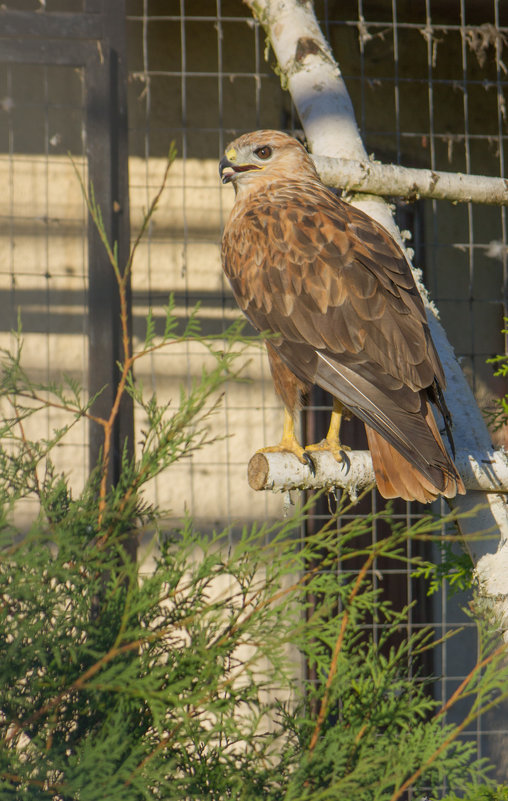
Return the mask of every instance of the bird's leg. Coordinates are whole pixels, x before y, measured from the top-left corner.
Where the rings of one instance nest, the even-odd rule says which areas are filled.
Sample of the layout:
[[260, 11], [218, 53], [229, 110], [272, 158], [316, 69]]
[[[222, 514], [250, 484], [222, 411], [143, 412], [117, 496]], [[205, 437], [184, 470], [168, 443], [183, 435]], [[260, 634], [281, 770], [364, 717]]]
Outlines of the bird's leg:
[[331, 453], [338, 462], [344, 461], [344, 451], [350, 450], [348, 446], [341, 444], [339, 437], [342, 418], [345, 414], [345, 410], [342, 404], [338, 400], [334, 398], [330, 422], [327, 434], [325, 438], [319, 442], [307, 446], [305, 451], [327, 451]]
[[265, 447], [258, 450], [259, 453], [276, 452], [289, 452], [294, 454], [303, 464], [307, 464], [314, 473], [314, 466], [311, 457], [301, 445], [296, 438], [294, 426], [294, 419], [292, 414], [285, 407], [284, 412], [284, 422], [282, 439], [278, 445]]

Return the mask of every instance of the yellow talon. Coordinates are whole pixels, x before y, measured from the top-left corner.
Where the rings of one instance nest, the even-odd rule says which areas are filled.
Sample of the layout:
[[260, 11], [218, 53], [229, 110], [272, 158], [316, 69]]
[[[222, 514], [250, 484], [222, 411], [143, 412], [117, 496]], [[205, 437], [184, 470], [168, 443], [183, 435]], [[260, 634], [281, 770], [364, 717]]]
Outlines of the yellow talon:
[[308, 464], [308, 457], [305, 456], [305, 450], [296, 439], [294, 427], [294, 420], [286, 408], [284, 411], [284, 422], [282, 439], [279, 444], [262, 448], [257, 451], [258, 453], [281, 452], [288, 452], [293, 453], [303, 464]]
[[329, 428], [326, 437], [318, 443], [308, 445], [305, 450], [310, 452], [321, 451], [327, 451], [331, 453], [338, 463], [344, 461], [344, 452], [351, 449], [347, 446], [341, 444], [339, 437], [341, 423], [343, 415], [343, 407], [341, 403], [334, 398], [333, 410], [331, 416]]
[[322, 451], [330, 452], [337, 462], [347, 461], [346, 452], [351, 449], [341, 443], [339, 437], [340, 428], [343, 415], [343, 406], [335, 399], [329, 427], [326, 437], [318, 443], [311, 444], [304, 448], [295, 437], [294, 422], [292, 415], [285, 408], [284, 415], [284, 423], [282, 439], [277, 445], [265, 447], [258, 450], [257, 453], [284, 452], [293, 453], [302, 464], [306, 464], [314, 475], [315, 467], [310, 453]]

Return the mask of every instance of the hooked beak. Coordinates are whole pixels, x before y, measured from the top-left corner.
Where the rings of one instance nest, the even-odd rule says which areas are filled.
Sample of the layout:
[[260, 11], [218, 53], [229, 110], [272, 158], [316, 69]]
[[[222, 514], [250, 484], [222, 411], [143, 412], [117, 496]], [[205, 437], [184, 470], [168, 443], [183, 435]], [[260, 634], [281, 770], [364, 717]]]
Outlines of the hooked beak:
[[249, 164], [235, 165], [225, 156], [219, 161], [219, 172], [222, 183], [225, 184], [231, 182], [236, 174], [238, 173], [261, 168], [254, 164]]
[[219, 173], [222, 183], [225, 184], [231, 181], [235, 173], [235, 168], [234, 166], [225, 155], [219, 162]]

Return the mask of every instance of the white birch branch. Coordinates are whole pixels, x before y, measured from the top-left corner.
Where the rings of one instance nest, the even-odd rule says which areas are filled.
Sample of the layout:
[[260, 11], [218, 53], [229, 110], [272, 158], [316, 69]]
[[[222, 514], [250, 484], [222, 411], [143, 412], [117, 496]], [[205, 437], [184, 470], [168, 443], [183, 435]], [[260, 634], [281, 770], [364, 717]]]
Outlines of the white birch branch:
[[[338, 66], [316, 20], [311, 0], [244, 0], [266, 31], [297, 110], [312, 152], [328, 158], [343, 158], [364, 162], [369, 161], [356, 124], [353, 108]], [[496, 598], [496, 612], [503, 621], [503, 627], [508, 630], [508, 571], [503, 568], [508, 561], [508, 508], [503, 497], [480, 491], [471, 491], [452, 500], [459, 512], [469, 512], [481, 503], [484, 509], [473, 518], [461, 518], [460, 527], [464, 534], [498, 529], [500, 535], [488, 543], [484, 541], [475, 545], [474, 554], [483, 593]], [[447, 377], [446, 401], [454, 419], [454, 433], [458, 448], [473, 454], [489, 454], [492, 448], [487, 428], [438, 318], [438, 314], [421, 282], [418, 270], [414, 272], [426, 306], [431, 331]], [[402, 244], [388, 204], [379, 198], [368, 196], [354, 204], [376, 219]], [[495, 478], [501, 485], [504, 479], [493, 469]], [[499, 546], [495, 557], [491, 552]]]
[[[353, 499], [365, 488], [375, 483], [375, 478], [370, 451], [346, 451], [343, 463], [338, 463], [329, 452], [313, 451], [312, 456], [315, 469], [313, 474], [308, 465], [301, 463], [294, 454], [287, 452], [258, 452], [251, 457], [248, 468], [248, 483], [254, 490], [271, 490], [277, 492], [326, 488], [332, 489], [339, 488], [348, 492]], [[485, 493], [501, 493], [508, 494], [508, 457], [503, 451], [492, 451], [475, 455], [462, 451], [456, 454], [455, 462], [467, 490]], [[455, 499], [451, 502], [455, 505]]]
[[356, 192], [363, 192], [388, 197], [400, 197], [412, 201], [421, 198], [443, 199], [453, 202], [472, 202], [481, 204], [508, 205], [508, 183], [507, 179], [415, 168], [408, 168], [393, 164], [386, 164], [370, 159], [362, 161], [340, 158], [331, 158], [316, 154], [313, 159], [322, 180], [328, 186]]

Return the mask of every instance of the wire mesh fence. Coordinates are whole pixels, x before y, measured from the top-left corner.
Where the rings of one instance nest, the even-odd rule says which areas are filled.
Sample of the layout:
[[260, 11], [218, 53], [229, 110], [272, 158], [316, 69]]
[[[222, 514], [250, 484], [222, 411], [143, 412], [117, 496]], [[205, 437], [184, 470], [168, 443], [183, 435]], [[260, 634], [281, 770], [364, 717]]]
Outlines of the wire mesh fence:
[[[0, 66], [1, 132], [0, 169], [3, 189], [0, 201], [0, 218], [2, 245], [0, 256], [1, 339], [3, 347], [16, 347], [14, 332], [21, 326], [23, 341], [23, 358], [34, 382], [49, 383], [64, 374], [71, 376], [86, 387], [88, 382], [87, 307], [88, 270], [86, 236], [87, 226], [85, 200], [76, 189], [75, 169], [66, 153], [72, 150], [76, 164], [82, 171], [85, 166], [84, 84], [82, 72], [71, 67], [3, 62]], [[79, 421], [59, 448], [57, 468], [70, 474], [76, 486], [83, 485], [88, 469], [86, 424]], [[49, 439], [55, 429], [62, 425], [62, 414], [48, 406], [43, 425], [41, 416], [25, 422], [26, 435]]]
[[[233, 201], [231, 188], [220, 186], [216, 165], [227, 143], [240, 133], [264, 127], [302, 133], [288, 94], [282, 87], [264, 32], [240, 0], [126, 0], [131, 223], [134, 236], [151, 198], [159, 188], [171, 141], [179, 151], [158, 208], [136, 259], [133, 274], [133, 341], [143, 339], [147, 309], [152, 308], [159, 325], [170, 293], [174, 293], [176, 314], [183, 322], [198, 302], [204, 334], [219, 334], [239, 315], [220, 269], [220, 232]], [[417, 167], [503, 176], [507, 134], [508, 8], [498, 0], [456, 0], [419, 3], [375, 0], [321, 1], [316, 3], [317, 16], [340, 64], [368, 152], [380, 159]], [[7, 59], [0, 64], [0, 170], [2, 174], [0, 282], [2, 344], [9, 345], [20, 307], [28, 366], [46, 379], [68, 371], [86, 387], [89, 368], [87, 338], [87, 226], [84, 202], [67, 155], [70, 150], [81, 169], [86, 169], [87, 137], [83, 73], [77, 67], [11, 63]], [[506, 390], [485, 359], [504, 350], [502, 328], [508, 299], [506, 209], [422, 201], [398, 209], [403, 227], [412, 230], [416, 261], [481, 406]], [[245, 356], [244, 382], [232, 382], [212, 423], [218, 441], [170, 469], [154, 486], [155, 500], [176, 520], [188, 509], [203, 529], [281, 515], [282, 497], [250, 491], [246, 479], [247, 460], [258, 447], [279, 441], [282, 409], [274, 394], [264, 351], [254, 345]], [[459, 621], [464, 633], [442, 645], [431, 671], [440, 677], [435, 690], [447, 698], [466, 674], [475, 653], [474, 624], [460, 612], [468, 597], [420, 597], [408, 570], [390, 571], [376, 564], [374, 574], [400, 606], [413, 603], [405, 630], [431, 623], [442, 636]], [[180, 385], [189, 386], [207, 359], [198, 344], [187, 344], [149, 356], [136, 373], [147, 391], [177, 403]], [[498, 719], [482, 719], [470, 733], [507, 773], [502, 759], [508, 728]], [[83, 424], [62, 456], [61, 470], [72, 472], [78, 487], [87, 473], [88, 432]], [[20, 0], [4, 3], [7, 9], [43, 14], [86, 11], [86, 2]], [[309, 433], [323, 427], [328, 398], [315, 394], [302, 422]], [[393, 515], [408, 526], [422, 513], [421, 506], [399, 503]], [[383, 503], [373, 491], [353, 514], [376, 512]], [[360, 427], [348, 422], [344, 435], [345, 443], [362, 448]], [[58, 424], [48, 411], [46, 431]], [[507, 444], [503, 430], [496, 435], [498, 444]]]
[[[273, 70], [274, 60], [261, 29], [240, 2], [133, 2], [128, 3], [128, 38], [132, 53], [130, 97], [131, 152], [146, 166], [163, 158], [170, 139], [175, 139], [180, 157], [171, 177], [168, 224], [179, 227], [164, 242], [165, 210], [155, 221], [147, 247], [146, 264], [135, 279], [134, 302], [153, 300], [175, 290], [184, 316], [198, 298], [205, 302], [206, 326], [223, 325], [236, 313], [221, 275], [218, 253], [219, 232], [233, 198], [227, 189], [218, 188], [216, 164], [225, 144], [243, 131], [274, 127], [299, 132], [299, 121]], [[499, 3], [405, 3], [393, 2], [316, 3], [316, 12], [338, 60], [352, 98], [367, 149], [379, 159], [427, 168], [503, 176], [506, 129], [504, 48], [506, 44], [506, 12]], [[504, 350], [502, 330], [506, 304], [506, 210], [428, 202], [398, 210], [413, 234], [417, 260], [452, 342], [482, 406], [504, 387], [497, 384], [485, 359]], [[277, 441], [280, 415], [264, 357], [255, 349], [246, 374], [253, 383], [229, 389], [216, 429], [232, 437], [209, 451], [195, 455], [175, 479], [186, 487], [185, 497], [198, 517], [232, 522], [244, 516], [277, 515], [282, 507], [280, 498], [254, 496], [245, 485], [245, 466], [255, 447]], [[475, 653], [474, 624], [461, 613], [466, 597], [450, 599], [440, 592], [431, 599], [420, 598], [408, 570], [384, 571], [376, 565], [373, 572], [399, 606], [415, 603], [407, 618], [407, 630], [432, 623], [441, 637], [460, 621], [464, 633], [442, 646], [431, 670], [441, 677], [434, 691], [447, 698], [467, 673]], [[500, 720], [482, 720], [466, 736], [477, 738], [482, 748], [501, 754], [506, 733]], [[175, 380], [175, 353], [153, 359], [150, 372], [155, 386]], [[327, 399], [317, 394], [304, 417], [308, 432], [323, 426]], [[399, 503], [394, 516], [409, 526], [423, 511], [416, 504]], [[181, 357], [180, 379], [195, 374], [201, 356], [188, 350]], [[175, 512], [174, 482], [159, 481], [158, 494]], [[344, 441], [357, 448], [363, 445], [358, 425], [346, 424]], [[375, 492], [353, 514], [377, 511], [383, 504]], [[131, 169], [131, 183], [144, 191], [147, 183]]]

